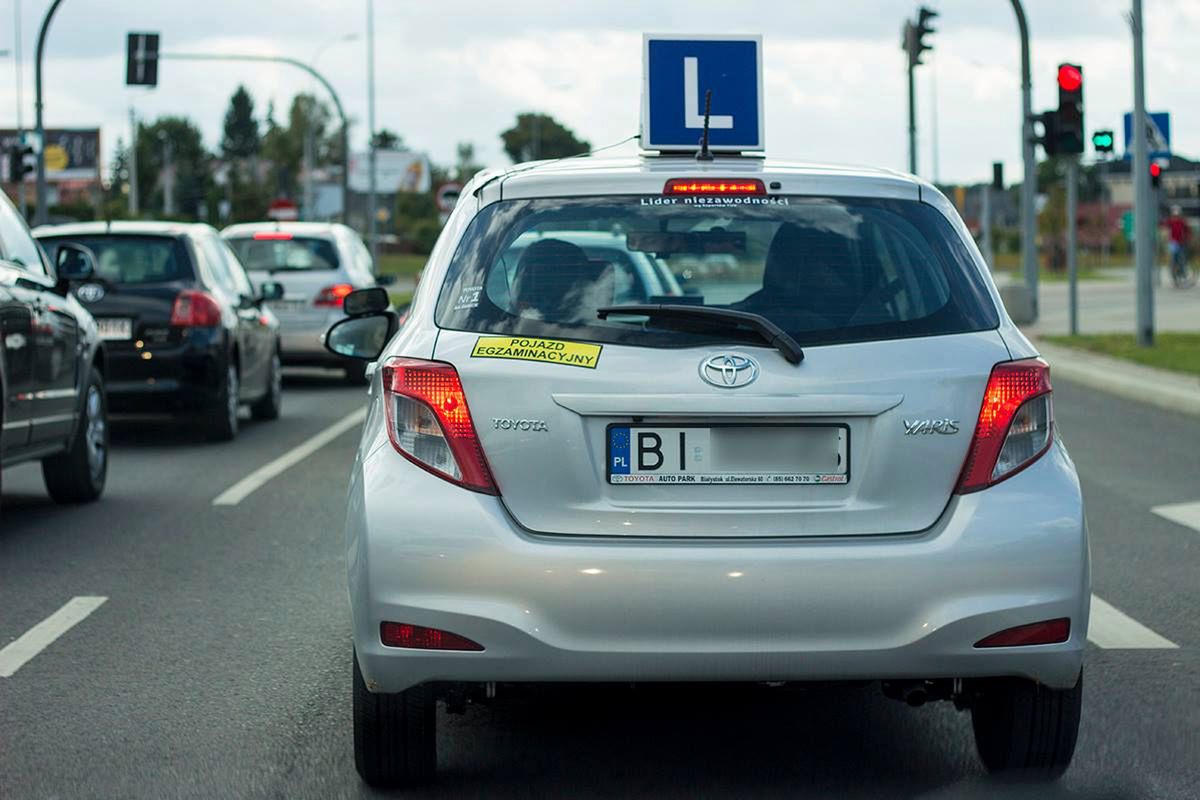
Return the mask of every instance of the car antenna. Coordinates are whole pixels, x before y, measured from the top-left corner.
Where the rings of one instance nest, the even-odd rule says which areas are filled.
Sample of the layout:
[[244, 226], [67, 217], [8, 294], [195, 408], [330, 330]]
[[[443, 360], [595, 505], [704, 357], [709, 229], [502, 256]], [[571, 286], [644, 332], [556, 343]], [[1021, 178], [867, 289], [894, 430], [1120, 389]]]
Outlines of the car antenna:
[[709, 149], [709, 140], [710, 118], [712, 90], [710, 89], [705, 92], [705, 105], [702, 136], [700, 140], [701, 149], [696, 156], [696, 161], [707, 162], [712, 162], [714, 158]]

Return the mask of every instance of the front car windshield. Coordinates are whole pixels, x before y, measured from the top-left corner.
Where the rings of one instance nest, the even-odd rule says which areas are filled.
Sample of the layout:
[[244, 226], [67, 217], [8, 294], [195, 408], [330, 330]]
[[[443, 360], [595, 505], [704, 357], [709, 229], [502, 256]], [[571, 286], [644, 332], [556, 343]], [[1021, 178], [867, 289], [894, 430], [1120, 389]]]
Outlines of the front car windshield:
[[336, 247], [332, 240], [322, 237], [305, 237], [271, 233], [273, 234], [242, 237], [230, 237], [227, 241], [247, 270], [272, 272], [287, 271], [321, 271], [337, 269], [339, 264]]
[[437, 321], [441, 327], [470, 331], [567, 338], [646, 346], [689, 346], [733, 337], [754, 343], [756, 337], [744, 331], [707, 329], [702, 323], [682, 329], [642, 315], [626, 314], [599, 321], [595, 311], [606, 306], [647, 303], [683, 304], [752, 312], [768, 318], [803, 344], [827, 344], [969, 332], [997, 327], [1000, 319], [966, 246], [936, 209], [916, 201], [799, 197], [737, 198], [725, 205], [672, 203], [670, 197], [610, 196], [602, 197], [501, 201], [483, 210], [469, 228], [453, 260], [439, 302]]

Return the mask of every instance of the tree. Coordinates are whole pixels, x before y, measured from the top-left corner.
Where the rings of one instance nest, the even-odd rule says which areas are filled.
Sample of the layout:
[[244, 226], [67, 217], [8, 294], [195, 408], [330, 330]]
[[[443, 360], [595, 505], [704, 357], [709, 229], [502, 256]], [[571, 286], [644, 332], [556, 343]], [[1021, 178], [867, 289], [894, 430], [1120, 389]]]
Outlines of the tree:
[[403, 139], [400, 135], [383, 127], [375, 135], [375, 148], [381, 150], [405, 150], [405, 145]]
[[436, 240], [441, 228], [435, 199], [431, 193], [400, 192], [396, 195], [394, 225], [402, 247], [409, 252], [429, 253]]
[[164, 213], [165, 203], [164, 187], [161, 180], [168, 153], [175, 172], [175, 216], [184, 219], [208, 218], [209, 214], [206, 201], [212, 180], [209, 169], [210, 155], [203, 146], [201, 130], [185, 117], [166, 116], [157, 118], [151, 125], [140, 124], [137, 145], [139, 196], [142, 207]]
[[254, 104], [252, 98], [244, 86], [239, 86], [232, 97], [224, 119], [224, 135], [220, 146], [223, 156], [228, 159], [247, 159], [257, 155], [261, 147], [261, 139], [258, 122], [254, 116]]
[[457, 159], [455, 169], [454, 180], [459, 183], [466, 184], [483, 166], [476, 161], [474, 144], [469, 142], [460, 142], [457, 146]]
[[500, 134], [505, 151], [514, 163], [528, 160], [551, 159], [579, 155], [590, 150], [590, 144], [586, 141], [578, 139], [572, 131], [547, 114], [528, 112], [518, 114], [515, 126]]
[[293, 196], [297, 194], [303, 159], [305, 137], [311, 132], [314, 145], [314, 167], [331, 162], [339, 155], [331, 149], [338, 137], [326, 135], [331, 126], [332, 117], [328, 106], [309, 93], [300, 93], [293, 98], [288, 114], [287, 126], [281, 126], [275, 121], [273, 107], [269, 108], [267, 118], [267, 129], [263, 138], [262, 155], [272, 163], [274, 183], [278, 195]]

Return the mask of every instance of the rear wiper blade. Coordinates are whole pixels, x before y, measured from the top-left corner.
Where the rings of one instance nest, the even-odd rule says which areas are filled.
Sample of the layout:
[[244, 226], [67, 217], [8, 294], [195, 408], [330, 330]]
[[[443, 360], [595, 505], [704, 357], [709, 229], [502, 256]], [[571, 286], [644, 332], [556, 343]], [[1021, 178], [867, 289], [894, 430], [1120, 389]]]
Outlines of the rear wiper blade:
[[696, 322], [710, 322], [722, 327], [747, 328], [758, 334], [765, 342], [779, 350], [786, 360], [793, 364], [799, 364], [804, 358], [803, 350], [794, 338], [781, 328], [762, 315], [753, 313], [713, 307], [672, 304], [631, 304], [605, 307], [597, 310], [597, 316], [601, 319], [606, 319], [611, 315], [635, 315], [651, 317], [661, 321]]

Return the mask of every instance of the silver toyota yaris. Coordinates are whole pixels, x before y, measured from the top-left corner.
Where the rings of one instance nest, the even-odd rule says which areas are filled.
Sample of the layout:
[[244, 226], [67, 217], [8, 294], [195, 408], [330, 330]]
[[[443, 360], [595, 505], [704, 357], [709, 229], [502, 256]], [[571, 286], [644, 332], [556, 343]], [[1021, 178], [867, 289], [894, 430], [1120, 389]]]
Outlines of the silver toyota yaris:
[[913, 703], [948, 699], [972, 714], [979, 754], [988, 769], [1055, 778], [1071, 761], [1078, 728], [1090, 593], [1087, 532], [1077, 475], [1053, 423], [1049, 368], [1008, 317], [970, 235], [948, 200], [928, 183], [892, 172], [720, 157], [712, 162], [666, 156], [615, 160], [581, 159], [482, 173], [466, 187], [429, 261], [409, 316], [398, 335], [382, 289], [356, 291], [325, 342], [335, 353], [374, 361], [366, 426], [350, 478], [347, 553], [354, 640], [354, 737], [358, 770], [373, 785], [400, 785], [429, 777], [435, 769], [435, 705], [440, 698], [452, 711], [514, 683], [574, 681], [880, 682], [887, 695]]

